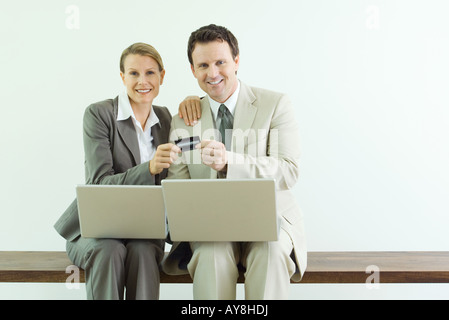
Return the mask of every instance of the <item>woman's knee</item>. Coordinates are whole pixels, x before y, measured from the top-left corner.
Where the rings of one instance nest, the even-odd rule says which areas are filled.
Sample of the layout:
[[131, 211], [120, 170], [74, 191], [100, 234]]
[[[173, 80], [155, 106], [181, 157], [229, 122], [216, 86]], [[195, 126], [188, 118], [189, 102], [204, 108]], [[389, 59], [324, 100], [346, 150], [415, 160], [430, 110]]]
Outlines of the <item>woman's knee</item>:
[[164, 253], [164, 248], [165, 242], [162, 240], [128, 240], [125, 246], [126, 248], [128, 257], [139, 258], [154, 257], [158, 262], [162, 261]]
[[100, 264], [105, 266], [111, 264], [111, 263], [116, 264], [124, 262], [126, 258], [127, 252], [126, 248], [122, 241], [113, 239], [94, 239], [91, 248], [86, 254], [86, 264], [91, 265], [94, 263], [98, 265]]

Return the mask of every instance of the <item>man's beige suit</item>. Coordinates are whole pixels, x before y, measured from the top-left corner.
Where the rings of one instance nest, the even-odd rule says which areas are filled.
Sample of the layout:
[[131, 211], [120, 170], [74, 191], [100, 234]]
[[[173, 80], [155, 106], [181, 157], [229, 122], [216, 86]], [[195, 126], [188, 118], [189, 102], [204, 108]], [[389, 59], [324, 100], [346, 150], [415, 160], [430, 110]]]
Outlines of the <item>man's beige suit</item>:
[[[279, 93], [248, 86], [241, 82], [241, 87], [234, 114], [233, 137], [231, 149], [228, 153], [227, 174], [220, 173], [201, 163], [200, 150], [195, 150], [183, 153], [181, 162], [171, 166], [167, 178], [182, 179], [207, 179], [224, 178], [231, 179], [274, 178], [276, 182], [277, 213], [280, 217], [282, 233], [292, 245], [293, 251], [291, 256], [297, 265], [292, 277], [293, 281], [300, 281], [307, 265], [306, 241], [304, 232], [303, 217], [294, 195], [290, 190], [298, 180], [299, 172], [298, 160], [300, 155], [298, 136], [298, 127], [292, 106], [287, 96]], [[215, 124], [207, 97], [201, 100], [202, 116], [198, 123], [193, 127], [186, 126], [180, 117], [173, 117], [171, 126], [170, 141], [182, 138], [198, 135], [202, 139], [218, 140], [218, 130], [214, 130]], [[191, 258], [193, 245], [189, 245], [185, 243], [174, 243], [170, 252], [163, 264], [164, 271], [169, 274], [179, 274], [188, 272], [186, 267]]]

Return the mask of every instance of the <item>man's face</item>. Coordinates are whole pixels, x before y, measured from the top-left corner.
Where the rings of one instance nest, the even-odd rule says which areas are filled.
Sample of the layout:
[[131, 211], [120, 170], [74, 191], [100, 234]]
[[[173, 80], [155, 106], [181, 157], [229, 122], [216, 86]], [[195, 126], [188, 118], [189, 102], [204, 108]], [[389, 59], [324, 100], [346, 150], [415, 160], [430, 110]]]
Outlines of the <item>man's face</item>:
[[191, 65], [191, 69], [201, 88], [204, 91], [214, 100], [221, 103], [225, 102], [234, 92], [237, 89], [238, 81], [236, 73], [239, 66], [239, 56], [233, 59], [230, 47], [226, 41], [213, 41], [206, 43], [197, 43], [194, 48], [192, 55], [193, 65]]

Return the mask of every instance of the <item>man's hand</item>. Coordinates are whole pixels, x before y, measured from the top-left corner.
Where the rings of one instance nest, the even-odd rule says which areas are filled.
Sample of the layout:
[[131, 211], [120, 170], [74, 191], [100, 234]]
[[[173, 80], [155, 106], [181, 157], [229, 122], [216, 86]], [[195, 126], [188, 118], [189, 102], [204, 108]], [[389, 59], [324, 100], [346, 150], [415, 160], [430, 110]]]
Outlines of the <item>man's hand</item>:
[[200, 149], [202, 162], [206, 165], [217, 171], [223, 171], [227, 169], [227, 157], [226, 148], [224, 144], [218, 141], [210, 140], [203, 140], [195, 146], [196, 149]]
[[182, 152], [179, 147], [174, 144], [170, 143], [165, 143], [167, 144], [162, 144], [158, 146], [155, 154], [153, 158], [149, 163], [149, 169], [151, 174], [154, 175], [161, 173], [165, 169], [169, 168], [172, 163], [178, 159], [178, 153]]
[[180, 103], [178, 113], [179, 117], [182, 118], [187, 126], [194, 126], [197, 122], [197, 121], [201, 116], [201, 109], [200, 98], [197, 96], [188, 96]]

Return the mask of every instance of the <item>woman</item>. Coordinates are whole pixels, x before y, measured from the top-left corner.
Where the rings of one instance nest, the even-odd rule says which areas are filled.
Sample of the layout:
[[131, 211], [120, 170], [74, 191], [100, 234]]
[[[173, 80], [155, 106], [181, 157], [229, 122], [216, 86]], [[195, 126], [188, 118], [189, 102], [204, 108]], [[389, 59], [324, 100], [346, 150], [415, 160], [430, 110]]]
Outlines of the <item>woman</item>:
[[[92, 104], [86, 109], [83, 121], [83, 132], [85, 156], [86, 184], [157, 185], [167, 174], [167, 170], [181, 151], [176, 145], [168, 143], [171, 118], [168, 108], [151, 105], [157, 96], [165, 75], [165, 71], [160, 55], [152, 46], [142, 43], [135, 43], [123, 51], [120, 61], [120, 74], [126, 89], [115, 98]], [[56, 230], [67, 240], [67, 253], [72, 262], [85, 270], [87, 298], [92, 299], [122, 299], [126, 288], [126, 299], [158, 299], [160, 283], [159, 274], [159, 266], [164, 254], [164, 240], [104, 239], [82, 238], [80, 233], [76, 201], [74, 201], [55, 225]]]

